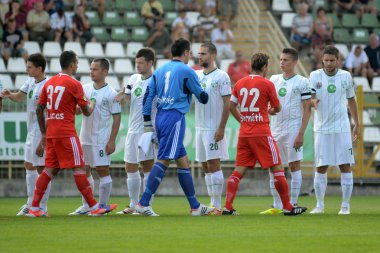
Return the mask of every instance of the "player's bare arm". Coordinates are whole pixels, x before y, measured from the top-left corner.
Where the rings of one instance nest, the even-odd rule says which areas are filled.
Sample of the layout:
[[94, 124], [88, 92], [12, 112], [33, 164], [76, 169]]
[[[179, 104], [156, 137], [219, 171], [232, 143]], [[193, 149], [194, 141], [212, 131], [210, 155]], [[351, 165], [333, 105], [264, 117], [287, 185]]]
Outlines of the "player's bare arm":
[[120, 91], [118, 92], [115, 98], [116, 101], [120, 103], [120, 102], [129, 97], [131, 96], [126, 96], [129, 94], [125, 94], [125, 87]]
[[280, 104], [276, 107], [272, 107], [270, 106], [268, 110], [268, 113], [271, 115], [275, 115], [279, 112], [281, 111], [282, 107]]
[[46, 146], [46, 129], [45, 116], [44, 111], [46, 106], [38, 103], [36, 111], [37, 119], [40, 129], [42, 137], [41, 135], [41, 139], [40, 144], [43, 148]]
[[218, 128], [214, 136], [215, 141], [217, 142], [223, 139], [224, 137], [226, 123], [227, 123], [230, 111], [230, 96], [223, 96], [223, 108], [221, 120]]
[[307, 99], [302, 102], [303, 109], [303, 113], [301, 126], [297, 136], [295, 140], [293, 148], [294, 147], [297, 151], [301, 147], [303, 146], [304, 134], [306, 130], [310, 118], [311, 112], [311, 99]]
[[19, 102], [23, 101], [26, 97], [26, 93], [20, 91], [13, 93], [6, 89], [4, 90], [3, 90], [2, 94], [1, 94], [3, 98], [7, 98], [15, 102]]
[[94, 100], [90, 100], [90, 101], [87, 105], [80, 107], [84, 116], [88, 116], [87, 117], [91, 115], [95, 107], [95, 102]]
[[230, 111], [234, 118], [239, 122], [241, 122], [241, 115], [239, 110], [238, 109], [238, 104], [235, 103], [231, 101], [230, 104]]
[[114, 153], [115, 149], [115, 144], [117, 135], [119, 130], [121, 119], [121, 114], [114, 114], [113, 117], [113, 122], [111, 131], [110, 138], [106, 146], [106, 148], [105, 150], [107, 155]]
[[354, 122], [354, 126], [352, 132], [352, 138], [354, 142], [356, 142], [360, 134], [359, 123], [358, 118], [358, 114], [357, 105], [355, 97], [348, 99], [348, 108]]

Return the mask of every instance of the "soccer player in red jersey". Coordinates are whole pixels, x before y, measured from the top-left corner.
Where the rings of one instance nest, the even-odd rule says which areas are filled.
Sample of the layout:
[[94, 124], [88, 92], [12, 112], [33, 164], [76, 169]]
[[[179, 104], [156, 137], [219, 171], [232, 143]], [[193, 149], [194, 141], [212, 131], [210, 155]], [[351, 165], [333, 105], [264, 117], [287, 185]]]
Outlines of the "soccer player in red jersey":
[[[90, 116], [96, 103], [92, 101], [88, 102], [85, 96], [81, 83], [72, 77], [76, 73], [78, 66], [78, 59], [76, 55], [73, 51], [64, 51], [60, 57], [60, 64], [63, 71], [47, 81], [42, 89], [37, 108], [37, 117], [42, 136], [41, 142], [46, 148], [45, 169], [40, 175], [37, 181], [33, 199], [32, 206], [27, 216], [32, 217], [38, 217], [46, 215], [44, 211], [39, 207], [41, 199], [52, 177], [58, 173], [60, 169], [74, 169], [74, 178], [78, 189], [84, 197], [93, 211], [99, 209], [97, 201], [93, 197], [92, 190], [86, 176], [86, 172], [84, 167], [83, 152], [77, 134], [75, 127], [75, 111], [78, 104], [85, 116]], [[46, 126], [45, 123], [45, 108], [46, 110]]]
[[239, 80], [235, 85], [233, 89], [230, 101], [230, 110], [235, 119], [241, 123], [238, 139], [236, 161], [236, 167], [228, 181], [226, 196], [226, 203], [222, 213], [224, 215], [238, 215], [232, 204], [238, 188], [238, 184], [248, 168], [254, 168], [257, 160], [264, 169], [270, 168], [275, 180], [275, 187], [281, 198], [285, 215], [295, 215], [300, 214], [306, 211], [306, 207], [293, 207], [290, 202], [288, 185], [285, 176], [281, 163], [280, 153], [270, 130], [268, 113], [274, 115], [281, 110], [281, 106], [276, 94], [275, 87], [273, 83], [265, 78], [268, 71], [268, 63], [269, 55], [258, 53], [252, 56], [251, 66], [252, 74]]

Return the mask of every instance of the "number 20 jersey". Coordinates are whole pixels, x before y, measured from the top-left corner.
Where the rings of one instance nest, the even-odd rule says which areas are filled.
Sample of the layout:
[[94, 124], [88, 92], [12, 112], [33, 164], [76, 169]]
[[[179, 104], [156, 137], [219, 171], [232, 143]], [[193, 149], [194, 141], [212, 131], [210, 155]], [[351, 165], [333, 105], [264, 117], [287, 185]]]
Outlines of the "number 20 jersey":
[[80, 82], [67, 74], [59, 73], [46, 82], [42, 90], [39, 100], [39, 104], [46, 106], [47, 116], [46, 115], [47, 123], [47, 129], [46, 138], [57, 138], [77, 136], [75, 125], [75, 115], [76, 105], [84, 106], [88, 103], [84, 95], [83, 87]]
[[250, 75], [239, 80], [235, 85], [232, 92], [231, 102], [238, 104], [240, 108], [240, 112], [241, 116], [240, 121], [241, 126], [240, 127], [239, 137], [243, 137], [266, 136], [271, 135], [269, 124], [268, 109], [268, 104], [269, 102], [271, 107], [277, 107], [280, 103], [277, 97], [275, 87], [273, 83], [263, 77], [256, 75]]

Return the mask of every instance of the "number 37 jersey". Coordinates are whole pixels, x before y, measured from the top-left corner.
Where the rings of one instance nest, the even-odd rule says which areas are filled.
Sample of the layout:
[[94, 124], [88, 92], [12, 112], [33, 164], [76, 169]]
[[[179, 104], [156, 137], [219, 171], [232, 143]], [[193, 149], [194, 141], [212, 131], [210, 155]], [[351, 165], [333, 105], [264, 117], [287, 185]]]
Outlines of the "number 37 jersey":
[[47, 116], [46, 115], [47, 125], [47, 129], [46, 138], [58, 138], [75, 136], [77, 135], [75, 127], [75, 115], [76, 105], [84, 106], [88, 103], [84, 95], [83, 88], [80, 82], [66, 74], [59, 73], [46, 82], [41, 92], [39, 100], [39, 104], [46, 106]]
[[239, 105], [241, 117], [240, 120], [240, 130], [239, 137], [243, 137], [264, 136], [271, 135], [269, 124], [268, 109], [268, 104], [272, 107], [276, 107], [280, 105], [280, 103], [277, 97], [275, 88], [273, 83], [263, 77], [256, 75], [250, 75], [239, 80], [235, 85], [232, 92], [231, 101], [232, 102]]

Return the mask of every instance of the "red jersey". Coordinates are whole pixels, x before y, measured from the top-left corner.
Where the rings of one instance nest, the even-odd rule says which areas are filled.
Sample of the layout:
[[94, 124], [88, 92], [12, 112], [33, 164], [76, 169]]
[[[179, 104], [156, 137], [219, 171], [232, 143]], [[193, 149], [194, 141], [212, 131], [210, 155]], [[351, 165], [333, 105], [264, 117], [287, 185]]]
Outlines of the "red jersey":
[[75, 117], [76, 105], [83, 106], [87, 105], [88, 103], [84, 95], [83, 87], [80, 82], [66, 74], [59, 73], [46, 82], [42, 90], [38, 103], [46, 106], [47, 116], [47, 129], [46, 138], [57, 138], [77, 136], [75, 125]]
[[276, 92], [274, 84], [263, 77], [256, 75], [250, 75], [239, 80], [234, 86], [231, 97], [231, 102], [238, 104], [240, 108], [241, 119], [240, 120], [241, 125], [240, 128], [239, 137], [267, 136], [271, 134], [269, 123], [268, 110], [268, 103], [270, 103], [271, 107], [276, 107], [280, 105]]

